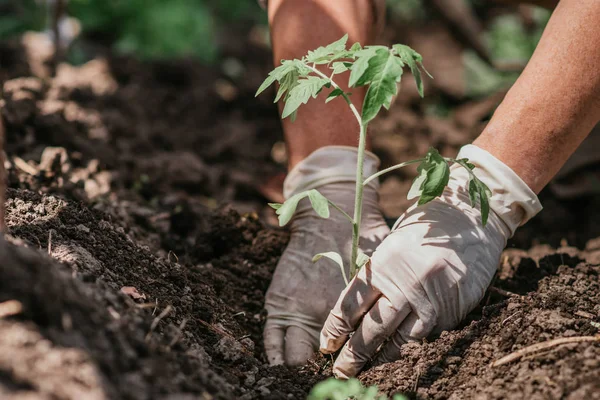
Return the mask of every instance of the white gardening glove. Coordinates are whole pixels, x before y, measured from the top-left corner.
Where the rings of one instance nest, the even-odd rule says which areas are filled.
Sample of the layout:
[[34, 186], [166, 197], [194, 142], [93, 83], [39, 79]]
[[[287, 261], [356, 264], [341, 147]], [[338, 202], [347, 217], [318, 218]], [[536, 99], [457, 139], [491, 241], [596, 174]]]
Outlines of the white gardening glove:
[[516, 229], [541, 210], [541, 206], [534, 192], [507, 166], [487, 152], [473, 145], [462, 147], [457, 159], [466, 158], [476, 167], [473, 171], [491, 190], [489, 218], [486, 227], [482, 226], [480, 210], [471, 206], [467, 189], [469, 175], [465, 169], [457, 165], [452, 166], [450, 181], [442, 196], [420, 207], [413, 206], [397, 221], [391, 233], [376, 250], [370, 262], [362, 268], [340, 297], [324, 325], [320, 345], [322, 353], [332, 353], [344, 346], [334, 365], [334, 373], [340, 378], [348, 378], [356, 375], [384, 341], [389, 338], [375, 359], [376, 363], [393, 361], [399, 358], [401, 345], [409, 340], [420, 340], [431, 333], [454, 328], [481, 300], [496, 271], [502, 250]]
[[[338, 210], [332, 209], [329, 219], [320, 218], [313, 210], [308, 199], [302, 199], [291, 222], [291, 236], [290, 241], [278, 264], [266, 296], [265, 307], [268, 313], [264, 334], [264, 343], [268, 359], [271, 364], [301, 365], [318, 349], [319, 333], [328, 314], [345, 286], [342, 273], [337, 263], [325, 258], [313, 263], [311, 258], [318, 253], [333, 251], [342, 255], [348, 275], [352, 228], [350, 223]], [[316, 189], [351, 216], [353, 211], [355, 192], [355, 173], [357, 154], [356, 148], [339, 146], [327, 146], [312, 153], [289, 173], [284, 184], [284, 194], [286, 198], [305, 190]], [[378, 183], [374, 182], [364, 187], [364, 193], [360, 247], [366, 254], [371, 254], [389, 232], [378, 204]], [[365, 160], [364, 175], [368, 176], [376, 172], [379, 162], [376, 156], [368, 153]]]

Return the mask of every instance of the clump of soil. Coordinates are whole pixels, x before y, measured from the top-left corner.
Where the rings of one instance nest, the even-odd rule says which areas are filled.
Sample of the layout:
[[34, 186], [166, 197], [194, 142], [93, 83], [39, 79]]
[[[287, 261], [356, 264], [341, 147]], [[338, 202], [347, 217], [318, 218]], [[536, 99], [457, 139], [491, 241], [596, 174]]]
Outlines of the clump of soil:
[[[0, 318], [0, 398], [114, 399], [303, 399], [313, 385], [331, 374], [316, 362], [301, 368], [268, 367], [262, 346], [263, 302], [275, 265], [288, 240], [288, 232], [270, 226], [265, 196], [277, 196], [277, 185], [266, 189], [265, 182], [279, 182], [286, 156], [281, 154], [281, 131], [275, 106], [265, 97], [254, 100], [254, 92], [271, 65], [268, 51], [250, 43], [227, 50], [245, 65], [244, 73], [236, 78], [190, 61], [145, 63], [108, 54], [79, 67], [61, 64], [54, 79], [39, 77], [20, 44], [0, 44], [6, 77], [1, 115], [6, 126], [8, 159], [7, 240], [0, 240], [0, 306], [17, 302], [23, 310]], [[600, 248], [594, 224], [575, 225], [598, 199], [586, 199], [577, 209], [566, 205], [548, 197], [546, 214], [561, 218], [540, 217], [523, 229], [513, 244], [530, 250], [507, 249], [493, 290], [463, 326], [428, 342], [405, 344], [403, 360], [368, 370], [360, 376], [365, 384], [376, 384], [387, 393], [404, 392], [415, 398], [499, 398], [508, 396], [542, 398], [589, 398], [600, 389], [600, 347], [593, 343], [565, 345], [504, 366], [490, 368], [490, 362], [527, 345], [552, 338], [597, 334], [600, 317], [599, 266]], [[375, 124], [374, 147], [386, 165], [416, 157], [433, 144], [449, 154], [479, 132], [484, 114], [462, 105], [451, 122], [429, 117], [409, 100], [405, 100]], [[383, 182], [382, 199], [390, 217], [397, 216], [408, 205], [400, 201], [413, 176], [411, 172], [397, 172]]]

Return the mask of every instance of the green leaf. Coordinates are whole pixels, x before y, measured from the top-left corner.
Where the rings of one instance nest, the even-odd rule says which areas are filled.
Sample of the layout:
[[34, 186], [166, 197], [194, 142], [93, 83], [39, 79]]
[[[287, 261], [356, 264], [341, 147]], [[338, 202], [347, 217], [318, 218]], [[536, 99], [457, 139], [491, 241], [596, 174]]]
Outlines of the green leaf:
[[356, 263], [357, 269], [359, 269], [363, 267], [370, 259], [370, 257], [365, 254], [361, 251], [359, 250], [357, 257]]
[[257, 96], [265, 90], [276, 81], [281, 82], [282, 79], [291, 72], [297, 69], [293, 62], [287, 60], [283, 60], [282, 64], [269, 73], [269, 75], [256, 92], [255, 96]]
[[276, 208], [276, 213], [279, 217], [278, 216], [280, 226], [285, 226], [291, 219], [296, 210], [299, 201], [306, 197], [309, 193], [305, 191], [297, 194], [293, 196], [288, 199], [281, 205]]
[[295, 111], [291, 114], [290, 113], [290, 118], [291, 122], [295, 122], [295, 121], [297, 117], [297, 110]]
[[342, 268], [343, 268], [343, 261], [341, 255], [335, 252], [324, 252], [326, 253], [321, 253], [317, 254], [313, 257], [312, 261], [315, 262], [324, 257], [329, 259], [333, 261], [337, 264]]
[[325, 64], [329, 62], [329, 58], [331, 54], [325, 47], [320, 47], [316, 49], [315, 50], [309, 51], [306, 57], [306, 61], [310, 63], [321, 64]]
[[360, 397], [361, 400], [378, 400], [378, 390], [377, 386], [370, 386], [364, 390]]
[[450, 173], [448, 164], [435, 148], [430, 148], [426, 158], [425, 164], [423, 167], [426, 171], [427, 176], [422, 185], [422, 192], [418, 202], [419, 206], [425, 204], [442, 194], [449, 181]]
[[333, 74], [337, 74], [345, 72], [351, 69], [352, 64], [353, 63], [336, 61], [331, 65], [333, 65], [332, 72]]
[[369, 60], [376, 55], [376, 51], [379, 49], [388, 49], [381, 46], [370, 46], [368, 47], [357, 51], [354, 55], [356, 59], [351, 68], [351, 73], [349, 79], [349, 87], [356, 87], [361, 86], [367, 83], [363, 77], [369, 68]]
[[343, 57], [346, 49], [346, 45], [348, 38], [347, 34], [338, 40], [326, 46], [317, 48], [317, 49], [308, 52], [306, 57], [306, 61], [310, 63], [320, 64], [324, 64], [329, 62], [333, 59]]
[[[389, 398], [384, 394], [379, 394], [377, 386], [364, 387], [357, 378], [353, 378], [346, 380], [338, 380], [334, 378], [329, 378], [316, 384], [309, 393], [307, 400], [347, 400], [351, 399], [358, 400], [386, 400]], [[393, 400], [399, 400], [406, 399], [403, 395], [394, 395]]]
[[357, 59], [353, 64], [351, 68], [351, 73], [349, 79], [349, 87], [357, 87], [363, 85], [358, 83], [367, 70], [368, 69], [370, 56], [366, 55]]
[[369, 61], [369, 67], [361, 77], [361, 81], [366, 81], [371, 83], [365, 97], [362, 113], [362, 123], [366, 124], [374, 118], [378, 113], [382, 106], [389, 108], [394, 95], [397, 95], [397, 85], [401, 78], [403, 72], [402, 68], [403, 66], [402, 62], [387, 49], [378, 49], [374, 57], [371, 57]]
[[283, 204], [277, 203], [269, 203], [269, 206], [276, 210], [278, 217], [280, 226], [284, 226], [290, 221], [294, 214], [300, 201], [306, 197], [308, 197], [312, 207], [318, 215], [324, 218], [328, 218], [330, 214], [329, 205], [329, 201], [319, 192], [315, 189], [308, 190], [298, 193], [286, 200]]
[[476, 207], [477, 197], [479, 197], [479, 201], [481, 214], [482, 218], [482, 224], [485, 226], [488, 220], [490, 207], [489, 206], [489, 198], [492, 194], [490, 189], [480, 180], [476, 177], [472, 177], [469, 183], [469, 195], [472, 207]]
[[274, 209], [277, 210], [283, 206], [283, 204], [279, 203], [268, 203], [269, 206]]
[[359, 42], [355, 42], [351, 47], [350, 50], [351, 52], [355, 52], [361, 50], [362, 48], [361, 44]]
[[472, 207], [475, 208], [477, 204], [478, 189], [474, 179], [471, 179], [469, 182], [468, 190], [470, 201]]
[[408, 193], [407, 198], [409, 200], [411, 200], [421, 196], [423, 184], [427, 178], [427, 171], [425, 167], [427, 161], [421, 162], [417, 168], [418, 175], [414, 180], [412, 185]]
[[422, 65], [422, 56], [407, 45], [397, 44], [393, 45], [393, 49], [404, 64], [408, 65], [415, 80], [419, 94], [422, 98], [424, 96], [424, 92], [422, 80], [421, 76], [421, 72], [419, 69], [419, 65]]
[[328, 218], [330, 215], [329, 205], [329, 201], [319, 192], [315, 189], [313, 189], [308, 191], [308, 196], [312, 207], [319, 216], [323, 218]]
[[255, 97], [256, 97], [270, 86], [277, 80], [275, 76], [271, 75], [269, 75], [261, 85], [258, 89], [256, 93], [255, 92]]
[[312, 70], [307, 66], [303, 60], [295, 59], [289, 62], [294, 66], [300, 77], [305, 77], [311, 74]]
[[320, 382], [314, 386], [309, 395], [307, 400], [345, 400], [361, 394], [364, 388], [358, 380], [359, 379], [354, 378], [344, 381], [333, 378], [326, 379], [328, 380]]
[[482, 218], [482, 223], [484, 227], [488, 221], [490, 207], [489, 206], [489, 197], [491, 194], [491, 192], [483, 182], [479, 181], [480, 187], [479, 185], [480, 207]]
[[289, 91], [282, 114], [281, 119], [285, 118], [290, 115], [298, 109], [301, 104], [306, 104], [311, 97], [315, 98], [325, 85], [329, 83], [329, 80], [314, 76], [308, 76], [308, 77], [298, 80], [296, 85]]
[[490, 207], [489, 206], [489, 198], [493, 192], [480, 180], [476, 176], [472, 171], [475, 169], [475, 165], [469, 162], [467, 158], [462, 158], [464, 159], [453, 160], [458, 164], [469, 171], [470, 175], [468, 190], [471, 206], [475, 208], [479, 199], [480, 208], [482, 219], [482, 224], [485, 226], [488, 220]]
[[345, 50], [348, 39], [348, 34], [345, 34], [343, 37], [336, 41], [326, 46], [326, 49], [333, 53], [339, 52]]
[[336, 88], [330, 93], [325, 101], [325, 103], [327, 103], [340, 96], [344, 94], [343, 90], [339, 89], [341, 88]]
[[288, 92], [296, 86], [298, 85], [299, 73], [294, 69], [292, 69], [284, 76], [279, 81], [280, 86], [274, 101], [276, 103]]

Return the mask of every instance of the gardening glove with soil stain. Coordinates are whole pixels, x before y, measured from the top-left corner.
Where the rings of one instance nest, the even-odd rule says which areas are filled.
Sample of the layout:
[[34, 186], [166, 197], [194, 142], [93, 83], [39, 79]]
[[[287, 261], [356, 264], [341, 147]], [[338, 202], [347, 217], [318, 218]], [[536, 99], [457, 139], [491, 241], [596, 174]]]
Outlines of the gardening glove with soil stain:
[[396, 223], [391, 233], [376, 250], [368, 264], [364, 266], [343, 292], [324, 325], [320, 345], [322, 353], [332, 353], [344, 346], [333, 367], [335, 375], [340, 378], [348, 378], [356, 375], [383, 343], [374, 363], [390, 362], [400, 358], [400, 346], [410, 340], [419, 340], [429, 335], [454, 328], [481, 300], [496, 271], [503, 248], [516, 229], [540, 211], [542, 207], [533, 191], [507, 166], [487, 152], [473, 145], [462, 147], [457, 159], [466, 158], [475, 165], [474, 174], [491, 189], [489, 217], [486, 226], [482, 225], [480, 209], [471, 207], [468, 190], [469, 173], [462, 167], [453, 164], [448, 186], [441, 196], [422, 206], [412, 206]]
[[[313, 264], [312, 257], [318, 253], [334, 251], [341, 255], [348, 275], [352, 230], [351, 223], [337, 210], [332, 208], [329, 219], [320, 218], [311, 207], [309, 198], [301, 200], [291, 223], [291, 236], [290, 241], [277, 266], [267, 294], [265, 307], [268, 313], [264, 334], [264, 343], [269, 363], [273, 365], [279, 364], [298, 365], [305, 363], [318, 349], [319, 333], [326, 318], [345, 286], [343, 276], [339, 266], [330, 259], [323, 258]], [[357, 152], [356, 148], [340, 146], [327, 146], [312, 153], [289, 173], [284, 184], [284, 195], [286, 199], [305, 190], [316, 189], [350, 215], [353, 214], [355, 191], [355, 175]], [[364, 193], [360, 247], [369, 256], [389, 232], [378, 204], [378, 183], [374, 181], [364, 188]], [[379, 164], [378, 158], [368, 151], [365, 158], [364, 175], [368, 176], [376, 172]]]

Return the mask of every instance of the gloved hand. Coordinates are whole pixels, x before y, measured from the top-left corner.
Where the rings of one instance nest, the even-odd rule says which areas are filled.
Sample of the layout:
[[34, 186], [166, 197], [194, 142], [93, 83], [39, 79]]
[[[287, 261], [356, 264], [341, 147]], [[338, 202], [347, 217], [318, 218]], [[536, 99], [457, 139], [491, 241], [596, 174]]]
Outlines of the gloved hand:
[[[345, 286], [341, 270], [335, 262], [325, 258], [313, 263], [312, 258], [317, 253], [335, 251], [342, 255], [347, 275], [349, 268], [349, 258], [351, 250], [351, 223], [340, 213], [333, 208], [328, 219], [321, 218], [313, 210], [308, 199], [303, 199], [299, 204], [291, 223], [291, 236], [290, 241], [278, 264], [266, 296], [265, 307], [268, 313], [264, 334], [264, 345], [270, 364], [301, 365], [318, 349], [319, 333], [328, 314]], [[355, 191], [355, 174], [357, 151], [352, 147], [328, 146], [315, 151], [293, 169], [284, 182], [284, 195], [287, 199], [298, 192], [315, 188], [349, 214], [353, 214]], [[377, 181], [364, 187], [364, 193], [360, 247], [366, 254], [370, 254], [390, 231], [378, 206]], [[380, 160], [369, 152], [365, 160], [364, 175], [368, 176], [376, 172]]]
[[423, 206], [413, 206], [397, 221], [391, 233], [376, 250], [369, 263], [363, 267], [341, 295], [323, 327], [320, 345], [322, 353], [332, 353], [344, 346], [334, 365], [334, 373], [340, 378], [348, 378], [356, 375], [384, 341], [389, 338], [375, 358], [375, 363], [394, 361], [399, 358], [401, 345], [410, 340], [420, 340], [431, 333], [454, 328], [481, 300], [496, 271], [502, 250], [516, 229], [542, 209], [535, 194], [511, 169], [487, 152], [470, 144], [462, 149], [457, 158], [466, 158], [477, 167], [473, 171], [491, 190], [489, 219], [483, 227], [479, 208], [471, 207], [468, 191], [468, 171], [457, 165], [452, 166], [449, 185], [441, 196]]

